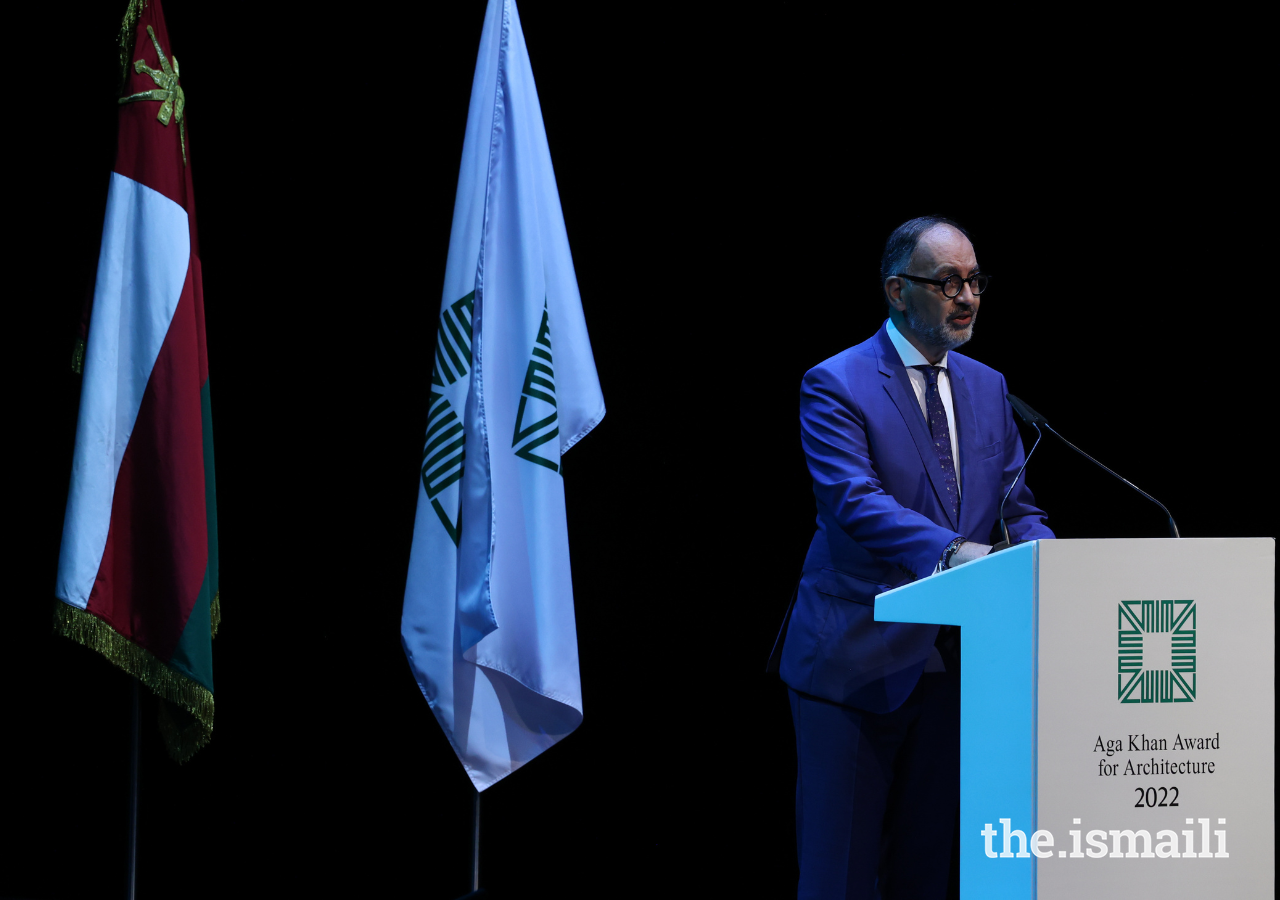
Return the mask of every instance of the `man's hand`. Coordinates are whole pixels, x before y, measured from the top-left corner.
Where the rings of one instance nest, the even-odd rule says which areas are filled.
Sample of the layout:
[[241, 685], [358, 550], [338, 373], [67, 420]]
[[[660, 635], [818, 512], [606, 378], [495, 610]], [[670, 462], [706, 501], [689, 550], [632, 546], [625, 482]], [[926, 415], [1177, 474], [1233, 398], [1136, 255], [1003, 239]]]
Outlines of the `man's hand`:
[[947, 568], [951, 569], [963, 564], [983, 557], [989, 554], [993, 548], [989, 545], [966, 541], [950, 556]]

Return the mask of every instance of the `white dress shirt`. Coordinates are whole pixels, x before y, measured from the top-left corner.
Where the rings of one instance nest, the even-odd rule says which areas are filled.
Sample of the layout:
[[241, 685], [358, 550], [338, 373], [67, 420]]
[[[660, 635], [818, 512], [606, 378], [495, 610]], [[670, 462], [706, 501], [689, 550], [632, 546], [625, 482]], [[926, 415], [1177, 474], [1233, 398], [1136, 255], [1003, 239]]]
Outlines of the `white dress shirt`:
[[[901, 333], [890, 318], [887, 324], [887, 332], [904, 365], [921, 409], [927, 426], [928, 416], [926, 400], [927, 380], [923, 372], [911, 367], [919, 365], [933, 365]], [[941, 401], [946, 414], [950, 439], [953, 464], [956, 471], [958, 498], [960, 490], [960, 462], [958, 452], [958, 439], [948, 367], [948, 353], [936, 364], [941, 368], [937, 382]]]

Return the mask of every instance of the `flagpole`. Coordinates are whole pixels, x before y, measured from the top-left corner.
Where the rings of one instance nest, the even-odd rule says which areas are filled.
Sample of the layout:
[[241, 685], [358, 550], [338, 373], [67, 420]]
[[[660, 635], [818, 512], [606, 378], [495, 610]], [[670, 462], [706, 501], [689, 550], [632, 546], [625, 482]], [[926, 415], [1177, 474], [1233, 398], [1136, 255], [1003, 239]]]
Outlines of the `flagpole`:
[[479, 885], [480, 835], [480, 792], [473, 787], [472, 820], [470, 873], [470, 891], [457, 900], [471, 900], [485, 897], [486, 893]]
[[140, 715], [140, 691], [138, 679], [132, 678], [131, 710], [130, 781], [128, 836], [127, 900], [135, 900], [136, 881], [138, 804], [139, 796]]
[[480, 792], [473, 787], [473, 813], [472, 818], [473, 822], [471, 872], [471, 889], [473, 893], [479, 891], [480, 839]]

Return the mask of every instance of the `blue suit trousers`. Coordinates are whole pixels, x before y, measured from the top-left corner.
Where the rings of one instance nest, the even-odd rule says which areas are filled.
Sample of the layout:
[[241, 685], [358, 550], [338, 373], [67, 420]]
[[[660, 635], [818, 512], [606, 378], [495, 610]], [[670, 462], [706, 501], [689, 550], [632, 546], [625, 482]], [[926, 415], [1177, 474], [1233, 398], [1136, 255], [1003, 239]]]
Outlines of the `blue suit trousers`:
[[959, 803], [959, 673], [924, 673], [904, 703], [888, 713], [865, 712], [789, 689], [797, 746], [797, 838], [800, 869], [798, 897], [802, 900], [946, 900]]

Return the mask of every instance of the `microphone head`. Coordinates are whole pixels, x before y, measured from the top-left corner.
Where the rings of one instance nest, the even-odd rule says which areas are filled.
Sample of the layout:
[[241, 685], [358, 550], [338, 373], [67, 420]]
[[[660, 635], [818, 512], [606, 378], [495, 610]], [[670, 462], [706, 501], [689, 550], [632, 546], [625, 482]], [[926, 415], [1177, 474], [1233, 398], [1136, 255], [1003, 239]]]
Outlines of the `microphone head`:
[[1047, 420], [1023, 401], [1011, 394], [1006, 395], [1014, 411], [1023, 422], [1029, 425], [1047, 425]]

